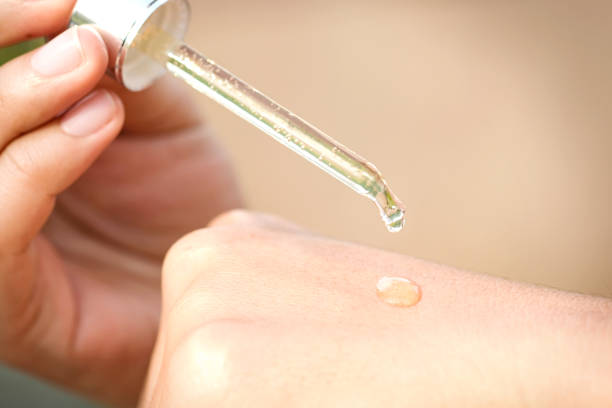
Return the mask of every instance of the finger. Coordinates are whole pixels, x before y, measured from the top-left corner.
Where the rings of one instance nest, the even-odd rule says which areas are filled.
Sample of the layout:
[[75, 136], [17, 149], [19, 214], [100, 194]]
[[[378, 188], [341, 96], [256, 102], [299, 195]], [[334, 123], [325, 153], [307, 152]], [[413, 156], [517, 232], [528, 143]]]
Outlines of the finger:
[[26, 39], [57, 33], [67, 26], [74, 5], [76, 0], [39, 0], [35, 1], [29, 0], [2, 0], [0, 4], [0, 46], [8, 45], [22, 41]]
[[18, 58], [0, 68], [0, 130], [0, 150], [17, 135], [33, 129], [55, 117], [93, 89], [105, 72], [108, 59], [106, 48], [99, 34], [92, 27], [74, 27], [63, 33], [41, 48]]
[[73, 183], [91, 164], [94, 160], [119, 132], [123, 123], [124, 113], [120, 100], [116, 95], [104, 90], [97, 90], [75, 106], [61, 118], [10, 143], [0, 155], [0, 224], [3, 228], [0, 232], [0, 251], [10, 255], [19, 254], [26, 250], [33, 237], [37, 234], [52, 210], [56, 195]]

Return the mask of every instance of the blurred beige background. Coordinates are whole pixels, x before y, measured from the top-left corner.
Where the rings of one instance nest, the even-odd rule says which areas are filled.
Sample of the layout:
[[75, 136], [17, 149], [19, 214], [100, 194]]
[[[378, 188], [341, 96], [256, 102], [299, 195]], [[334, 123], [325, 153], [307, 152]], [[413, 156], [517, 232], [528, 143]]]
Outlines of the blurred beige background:
[[[485, 0], [390, 0], [368, 1], [192, 0], [194, 14], [189, 41], [208, 55], [375, 163], [408, 207], [408, 222], [404, 233], [388, 234], [373, 205], [203, 96], [198, 98], [213, 127], [233, 157], [251, 208], [280, 214], [318, 232], [480, 272], [484, 272], [589, 293], [612, 296], [612, 107], [612, 5], [611, 1]], [[0, 367], [0, 393], [10, 406], [90, 407], [83, 403]]]
[[194, 16], [188, 40], [198, 49], [375, 163], [409, 209], [406, 230], [398, 235], [386, 232], [374, 206], [205, 97], [198, 97], [213, 126], [233, 156], [251, 208], [280, 214], [319, 232], [463, 268], [595, 294], [612, 295], [612, 141], [609, 134], [612, 127], [612, 4], [608, 1], [392, 1], [333, 1], [227, 0], [222, 2], [192, 1]]

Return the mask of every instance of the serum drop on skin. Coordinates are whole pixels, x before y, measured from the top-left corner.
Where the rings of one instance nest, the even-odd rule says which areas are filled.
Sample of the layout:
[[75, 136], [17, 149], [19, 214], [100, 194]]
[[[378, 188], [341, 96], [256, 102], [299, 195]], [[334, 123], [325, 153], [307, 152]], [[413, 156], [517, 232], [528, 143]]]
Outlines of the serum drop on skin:
[[411, 307], [419, 303], [422, 295], [421, 288], [415, 283], [407, 279], [399, 277], [382, 277], [378, 282], [376, 286], [377, 296], [384, 302], [392, 306], [399, 307]]

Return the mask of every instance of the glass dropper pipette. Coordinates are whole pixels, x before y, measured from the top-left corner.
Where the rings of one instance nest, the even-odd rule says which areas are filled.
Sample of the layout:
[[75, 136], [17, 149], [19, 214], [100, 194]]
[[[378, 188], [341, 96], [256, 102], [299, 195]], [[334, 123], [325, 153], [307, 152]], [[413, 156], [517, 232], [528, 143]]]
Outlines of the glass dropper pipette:
[[157, 61], [177, 77], [182, 79], [195, 89], [208, 96], [334, 177], [358, 193], [367, 197], [376, 204], [389, 231], [395, 232], [401, 230], [404, 224], [404, 208], [374, 165], [291, 112], [181, 41], [175, 39], [153, 24], [146, 24], [132, 45], [140, 51]]

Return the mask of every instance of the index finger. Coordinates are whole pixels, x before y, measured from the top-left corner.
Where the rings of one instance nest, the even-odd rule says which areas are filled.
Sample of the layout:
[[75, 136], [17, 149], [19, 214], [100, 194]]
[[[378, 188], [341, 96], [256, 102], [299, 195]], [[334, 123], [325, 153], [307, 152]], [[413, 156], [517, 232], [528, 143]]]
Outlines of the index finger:
[[0, 3], [0, 47], [17, 43], [28, 39], [57, 33], [67, 27], [70, 17], [73, 8], [76, 0], [2, 0]]

